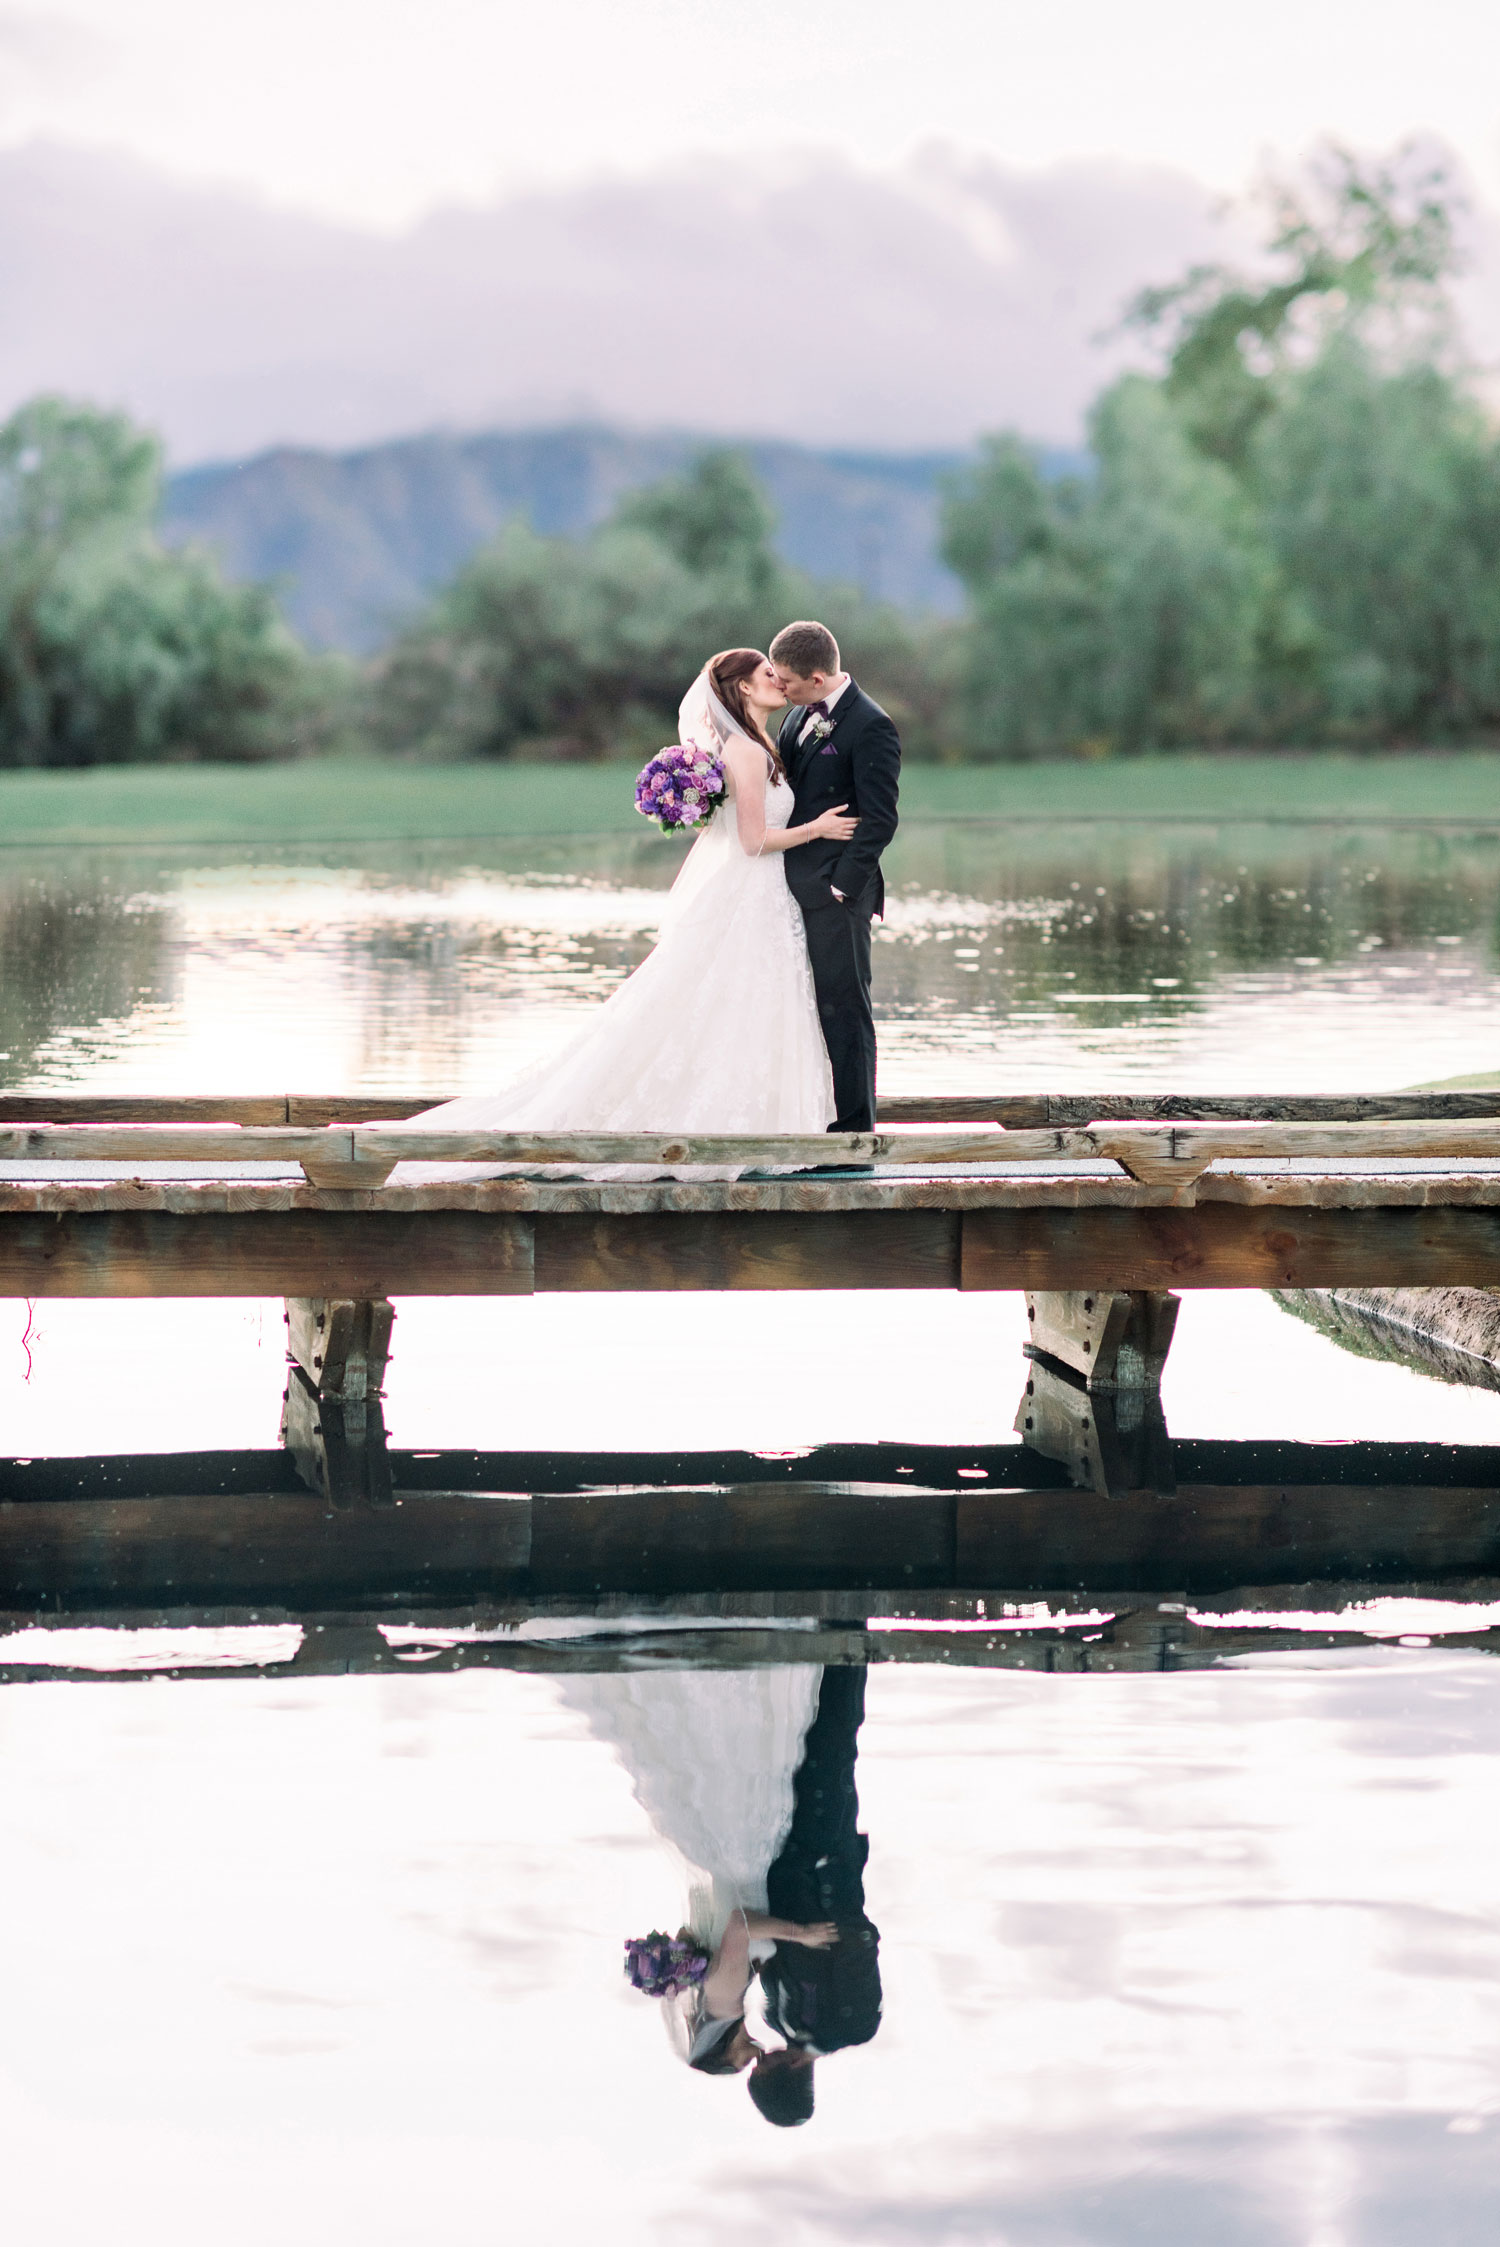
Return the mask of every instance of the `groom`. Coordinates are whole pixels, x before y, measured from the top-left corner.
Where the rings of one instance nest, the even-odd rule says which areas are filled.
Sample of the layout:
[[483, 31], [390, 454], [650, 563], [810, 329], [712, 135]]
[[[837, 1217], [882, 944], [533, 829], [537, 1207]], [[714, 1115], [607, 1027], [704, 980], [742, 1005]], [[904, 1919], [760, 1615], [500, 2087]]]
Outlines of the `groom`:
[[781, 1939], [760, 1970], [767, 2022], [785, 2041], [785, 2047], [761, 2054], [748, 2080], [749, 2096], [766, 2120], [779, 2127], [797, 2126], [813, 2116], [815, 2059], [871, 2041], [880, 2026], [882, 2003], [877, 1931], [865, 1910], [864, 1875], [869, 1843], [859, 1831], [856, 1780], [857, 1737], [864, 1714], [866, 1669], [828, 1666], [822, 1670], [818, 1706], [793, 1783], [793, 1816], [785, 1841], [768, 1874], [768, 1909], [777, 1916], [803, 1922], [833, 1920], [839, 1928], [838, 1942], [819, 1949]]
[[777, 632], [768, 653], [790, 708], [779, 730], [778, 750], [796, 797], [789, 824], [799, 825], [842, 803], [860, 822], [848, 843], [819, 839], [786, 852], [786, 880], [803, 914], [820, 1018], [832, 1069], [836, 1117], [830, 1129], [842, 1132], [873, 1132], [876, 1112], [876, 1043], [871, 1000], [871, 920], [885, 909], [879, 856], [896, 832], [901, 747], [892, 719], [841, 668], [840, 650], [830, 630], [816, 621], [797, 621]]

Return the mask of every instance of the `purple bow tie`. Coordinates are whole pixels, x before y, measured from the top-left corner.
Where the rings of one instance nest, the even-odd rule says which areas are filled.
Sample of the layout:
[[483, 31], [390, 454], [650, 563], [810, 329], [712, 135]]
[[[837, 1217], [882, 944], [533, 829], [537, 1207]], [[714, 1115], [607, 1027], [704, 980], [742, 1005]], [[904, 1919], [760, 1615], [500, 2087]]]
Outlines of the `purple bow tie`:
[[809, 715], [827, 718], [829, 714], [829, 705], [827, 701], [819, 699], [806, 706]]

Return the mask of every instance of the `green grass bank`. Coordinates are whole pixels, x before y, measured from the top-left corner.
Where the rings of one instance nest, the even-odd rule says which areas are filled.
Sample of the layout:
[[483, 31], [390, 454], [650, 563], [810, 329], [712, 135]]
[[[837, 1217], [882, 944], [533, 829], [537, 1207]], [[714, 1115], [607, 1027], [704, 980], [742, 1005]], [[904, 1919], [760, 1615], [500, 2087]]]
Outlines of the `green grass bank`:
[[[199, 764], [0, 773], [0, 848], [159, 844], [352, 843], [643, 832], [632, 802], [633, 767], [622, 765], [419, 765], [361, 760], [249, 766]], [[1500, 826], [1500, 754], [1475, 751], [1430, 754], [1180, 755], [1106, 762], [943, 767], [910, 764], [903, 778], [903, 813], [911, 819], [1210, 821], [1435, 822]]]

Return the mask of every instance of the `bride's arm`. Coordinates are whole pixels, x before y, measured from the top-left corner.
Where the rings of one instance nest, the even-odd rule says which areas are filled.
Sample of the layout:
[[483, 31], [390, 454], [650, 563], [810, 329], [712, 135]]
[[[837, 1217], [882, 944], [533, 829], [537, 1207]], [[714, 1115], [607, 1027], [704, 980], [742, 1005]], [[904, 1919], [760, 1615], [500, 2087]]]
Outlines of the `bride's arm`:
[[743, 1915], [748, 1937], [795, 1941], [806, 1947], [819, 1948], [826, 1947], [839, 1941], [839, 1930], [835, 1922], [800, 1923], [752, 1912]]
[[764, 753], [748, 742], [727, 744], [723, 758], [734, 782], [734, 808], [739, 842], [747, 856], [756, 857], [768, 851], [784, 851], [820, 837], [844, 842], [852, 836], [859, 821], [845, 815], [846, 806], [838, 806], [810, 822], [791, 828], [768, 827], [766, 820], [767, 778]]
[[712, 2018], [725, 2019], [742, 2010], [750, 1975], [749, 1944], [752, 1938], [793, 1941], [811, 1948], [823, 1948], [839, 1941], [839, 1930], [834, 1922], [801, 1923], [740, 1909], [733, 1914], [718, 1949], [710, 1963], [702, 1985], [705, 2009]]
[[712, 2019], [726, 2019], [742, 2011], [751, 1971], [749, 1945], [752, 1938], [791, 1941], [813, 1948], [827, 1947], [840, 1939], [836, 1923], [801, 1923], [740, 1909], [733, 1914], [718, 1949], [711, 1960], [701, 1986], [705, 2009]]
[[749, 1941], [756, 1917], [737, 1910], [731, 1919], [718, 1949], [711, 1961], [702, 1985], [705, 2008], [711, 2017], [723, 2020], [743, 2010], [744, 1997], [750, 1977]]

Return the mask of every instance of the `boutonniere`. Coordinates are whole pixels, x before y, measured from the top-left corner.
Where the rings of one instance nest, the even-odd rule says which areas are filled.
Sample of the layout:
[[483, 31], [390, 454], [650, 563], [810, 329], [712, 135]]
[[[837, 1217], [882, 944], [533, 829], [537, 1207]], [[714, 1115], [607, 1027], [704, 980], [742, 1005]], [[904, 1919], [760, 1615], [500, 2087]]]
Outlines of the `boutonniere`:
[[801, 738], [801, 746], [805, 748], [815, 748], [833, 733], [833, 722], [830, 716], [820, 715], [814, 719]]

